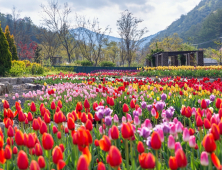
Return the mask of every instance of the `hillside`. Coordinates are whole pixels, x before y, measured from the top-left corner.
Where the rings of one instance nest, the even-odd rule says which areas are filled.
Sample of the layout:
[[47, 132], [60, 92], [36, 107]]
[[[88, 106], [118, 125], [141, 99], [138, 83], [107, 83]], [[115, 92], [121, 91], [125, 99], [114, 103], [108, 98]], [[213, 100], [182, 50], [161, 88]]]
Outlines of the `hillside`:
[[160, 32], [158, 36], [154, 37], [156, 38], [160, 38], [171, 35], [175, 33], [179, 33], [177, 34], [186, 42], [190, 41], [189, 42], [197, 44], [199, 48], [213, 46], [215, 45], [211, 42], [213, 41], [207, 43], [201, 44], [198, 43], [200, 43], [214, 39], [221, 36], [222, 35], [221, 28], [222, 24], [222, 19], [220, 9], [222, 9], [222, 0], [202, 0], [197, 6], [186, 15], [182, 15], [179, 19], [173, 22], [167, 29]]

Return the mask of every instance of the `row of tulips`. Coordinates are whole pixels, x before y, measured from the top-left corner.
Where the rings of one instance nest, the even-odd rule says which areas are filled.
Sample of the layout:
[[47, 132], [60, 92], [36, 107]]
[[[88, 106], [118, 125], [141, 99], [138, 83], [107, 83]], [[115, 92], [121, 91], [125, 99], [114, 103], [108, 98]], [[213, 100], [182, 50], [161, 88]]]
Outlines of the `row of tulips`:
[[[221, 99], [217, 98], [213, 104], [219, 109], [218, 113], [214, 113], [209, 107], [205, 99], [201, 100], [199, 108], [191, 108], [188, 106], [183, 106], [180, 111], [184, 123], [173, 116], [175, 111], [174, 106], [167, 106], [163, 100], [151, 104], [151, 112], [148, 113], [155, 117], [160, 114], [161, 120], [159, 123], [155, 120], [146, 119], [142, 121], [142, 108], [144, 103], [140, 105], [131, 102], [129, 107], [125, 102], [121, 109], [125, 115], [120, 122], [117, 114], [113, 113], [112, 106], [112, 99], [104, 103], [93, 102], [94, 117], [90, 112], [90, 103], [86, 98], [84, 104], [77, 102], [75, 109], [67, 113], [62, 112], [63, 104], [60, 100], [56, 105], [53, 101], [51, 105], [52, 112], [42, 103], [39, 108], [42, 116], [34, 117], [36, 110], [36, 106], [33, 101], [30, 107], [28, 114], [24, 113], [19, 103], [16, 101], [15, 110], [11, 109], [6, 99], [3, 104], [4, 110], [4, 121], [5, 125], [4, 130], [0, 130], [0, 166], [4, 169], [72, 169], [82, 170], [95, 169], [101, 170], [108, 169], [177, 169], [181, 168], [196, 169], [221, 169], [220, 160], [222, 157], [221, 149], [222, 145], [220, 135], [222, 135], [222, 116]], [[13, 125], [15, 117], [20, 122], [18, 127]], [[49, 120], [53, 113], [53, 121]], [[188, 124], [185, 123], [188, 119]]]

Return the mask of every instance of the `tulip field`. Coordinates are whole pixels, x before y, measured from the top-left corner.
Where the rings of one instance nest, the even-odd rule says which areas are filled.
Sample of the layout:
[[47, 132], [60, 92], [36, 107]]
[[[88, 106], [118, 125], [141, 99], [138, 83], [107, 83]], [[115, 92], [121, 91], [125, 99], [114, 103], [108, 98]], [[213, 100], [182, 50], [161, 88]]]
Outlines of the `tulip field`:
[[[195, 78], [189, 79], [178, 77], [166, 77], [157, 82], [149, 78], [138, 79], [129, 77], [136, 76], [136, 72], [126, 73], [121, 73], [63, 74], [47, 76], [44, 80], [38, 81], [43, 85], [42, 89], [25, 93], [21, 96], [16, 95], [14, 105], [9, 105], [7, 93], [0, 112], [0, 118], [4, 123], [4, 127], [0, 129], [0, 169], [9, 170], [41, 170], [61, 169], [68, 170], [141, 170], [149, 169], [162, 170], [175, 169], [200, 170], [211, 170], [222, 169], [222, 135], [222, 84], [222, 79], [217, 79], [210, 83], [208, 76], [199, 80]], [[25, 104], [21, 107], [20, 97], [26, 98]], [[123, 79], [122, 76], [128, 76], [128, 79]]]

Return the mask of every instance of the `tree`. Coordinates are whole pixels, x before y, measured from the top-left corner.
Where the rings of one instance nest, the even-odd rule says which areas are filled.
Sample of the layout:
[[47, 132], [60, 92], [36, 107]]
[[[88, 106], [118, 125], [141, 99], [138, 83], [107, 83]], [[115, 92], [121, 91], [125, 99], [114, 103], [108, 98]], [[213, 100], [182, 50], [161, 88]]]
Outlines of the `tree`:
[[42, 60], [40, 52], [42, 49], [42, 48], [37, 45], [36, 49], [35, 50], [35, 55], [34, 62], [39, 63], [41, 63]]
[[49, 32], [50, 31], [58, 36], [60, 42], [66, 51], [68, 58], [69, 64], [71, 61], [71, 56], [74, 52], [74, 50], [77, 46], [77, 44], [75, 41], [74, 36], [71, 32], [71, 26], [69, 20], [69, 14], [71, 13], [71, 9], [68, 5], [68, 3], [65, 3], [63, 9], [61, 9], [57, 1], [51, 0], [53, 1], [49, 1], [48, 6], [42, 5], [41, 6], [44, 14], [46, 14], [43, 18], [44, 26], [46, 26]]
[[108, 39], [108, 35], [110, 32], [108, 25], [104, 30], [101, 28], [100, 27], [98, 19], [88, 20], [85, 19], [85, 17], [81, 17], [77, 16], [76, 19], [78, 28], [76, 29], [74, 34], [76, 35], [75, 38], [77, 41], [77, 43], [83, 57], [89, 61], [94, 63], [94, 66], [97, 66], [100, 59], [101, 59], [102, 55], [103, 47], [104, 49], [107, 45]]
[[9, 71], [11, 67], [11, 61], [12, 57], [10, 52], [9, 49], [9, 45], [5, 36], [2, 30], [1, 25], [0, 23], [0, 75], [5, 75], [5, 72]]
[[133, 52], [134, 53], [140, 48], [140, 44], [147, 39], [143, 38], [142, 40], [143, 35], [148, 32], [146, 27], [140, 30], [139, 31], [138, 26], [143, 20], [135, 18], [132, 13], [127, 10], [123, 12], [120, 19], [118, 20], [117, 21], [118, 32], [120, 36], [123, 40], [124, 45], [126, 49], [126, 55], [127, 55], [126, 59], [128, 63], [128, 65], [129, 67], [132, 61], [133, 56]]
[[32, 60], [30, 59], [34, 58], [35, 54], [35, 51], [37, 47], [37, 43], [35, 42], [31, 42], [31, 43], [27, 45], [28, 44], [24, 44], [21, 42], [20, 41], [19, 46], [21, 50], [19, 53], [19, 56], [23, 59]]
[[14, 36], [12, 35], [10, 35], [9, 27], [8, 24], [5, 28], [5, 36], [9, 44], [9, 49], [11, 53], [12, 57], [12, 60], [18, 60], [17, 51], [16, 44], [15, 46]]

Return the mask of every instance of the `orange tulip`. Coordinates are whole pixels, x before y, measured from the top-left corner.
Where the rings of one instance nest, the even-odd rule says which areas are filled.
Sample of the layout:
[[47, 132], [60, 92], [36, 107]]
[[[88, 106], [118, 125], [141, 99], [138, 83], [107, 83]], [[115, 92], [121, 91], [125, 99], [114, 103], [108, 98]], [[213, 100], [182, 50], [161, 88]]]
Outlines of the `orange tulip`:
[[119, 130], [118, 129], [114, 124], [111, 129], [111, 137], [114, 141], [115, 140], [119, 138]]
[[86, 155], [81, 155], [79, 158], [77, 165], [77, 170], [88, 170], [88, 164], [87, 159], [88, 159]]
[[92, 143], [92, 137], [88, 129], [87, 131], [84, 127], [80, 127], [76, 133], [73, 137], [73, 143], [74, 141], [74, 137], [75, 139], [75, 143], [76, 141], [77, 145], [84, 148], [85, 147]]
[[216, 155], [214, 154], [216, 153], [212, 153], [211, 156], [211, 158], [212, 162], [217, 169], [221, 169], [220, 161]]
[[2, 149], [0, 149], [0, 164], [4, 164], [6, 161], [4, 154], [4, 150]]
[[54, 164], [57, 164], [60, 159], [62, 160], [63, 158], [63, 154], [61, 148], [57, 146], [55, 146], [52, 152], [52, 157]]
[[38, 163], [40, 167], [41, 168], [45, 168], [45, 161], [43, 156], [39, 156], [38, 159]]
[[161, 140], [159, 134], [157, 132], [153, 132], [151, 138], [151, 147], [156, 150], [160, 149], [161, 147]]
[[139, 155], [139, 161], [141, 168], [146, 169], [154, 169], [155, 165], [155, 157], [150, 153], [141, 153], [143, 154]]
[[44, 149], [47, 150], [51, 150], [53, 148], [54, 142], [54, 141], [51, 135], [47, 133], [44, 133], [42, 137], [42, 144]]
[[140, 141], [139, 141], [137, 145], [137, 149], [139, 153], [143, 153], [145, 151], [143, 143]]
[[34, 102], [31, 102], [30, 108], [31, 112], [36, 112], [36, 107]]
[[117, 147], [115, 146], [111, 146], [109, 152], [107, 159], [108, 159], [108, 164], [109, 162], [110, 166], [115, 168], [120, 166], [122, 162], [122, 159], [121, 154]]
[[99, 142], [100, 147], [103, 151], [108, 152], [111, 146], [111, 142], [109, 138], [108, 138], [105, 134]]
[[28, 158], [25, 152], [21, 150], [22, 151], [19, 151], [17, 159], [17, 165], [19, 169], [27, 169], [29, 165]]
[[34, 160], [32, 160], [30, 166], [30, 170], [40, 170], [39, 164]]
[[205, 149], [205, 151], [209, 152], [210, 153], [214, 152], [216, 149], [216, 144], [214, 138], [212, 134], [206, 134], [208, 135], [204, 135], [206, 136], [204, 137], [202, 142], [204, 143], [202, 143]]
[[77, 102], [76, 109], [77, 112], [81, 112], [83, 108], [82, 105], [82, 103], [81, 102]]
[[178, 168], [183, 168], [187, 166], [187, 159], [185, 154], [182, 149], [178, 149], [175, 154], [175, 158], [178, 166]]
[[58, 102], [58, 106], [61, 110], [62, 106], [62, 103], [60, 99]]
[[128, 105], [124, 103], [123, 106], [123, 112], [126, 113], [130, 110], [129, 109]]
[[88, 113], [88, 118], [92, 123], [93, 121], [93, 115], [90, 113]]
[[175, 157], [170, 156], [169, 161], [169, 168], [172, 170], [177, 170], [178, 169], [177, 162]]

